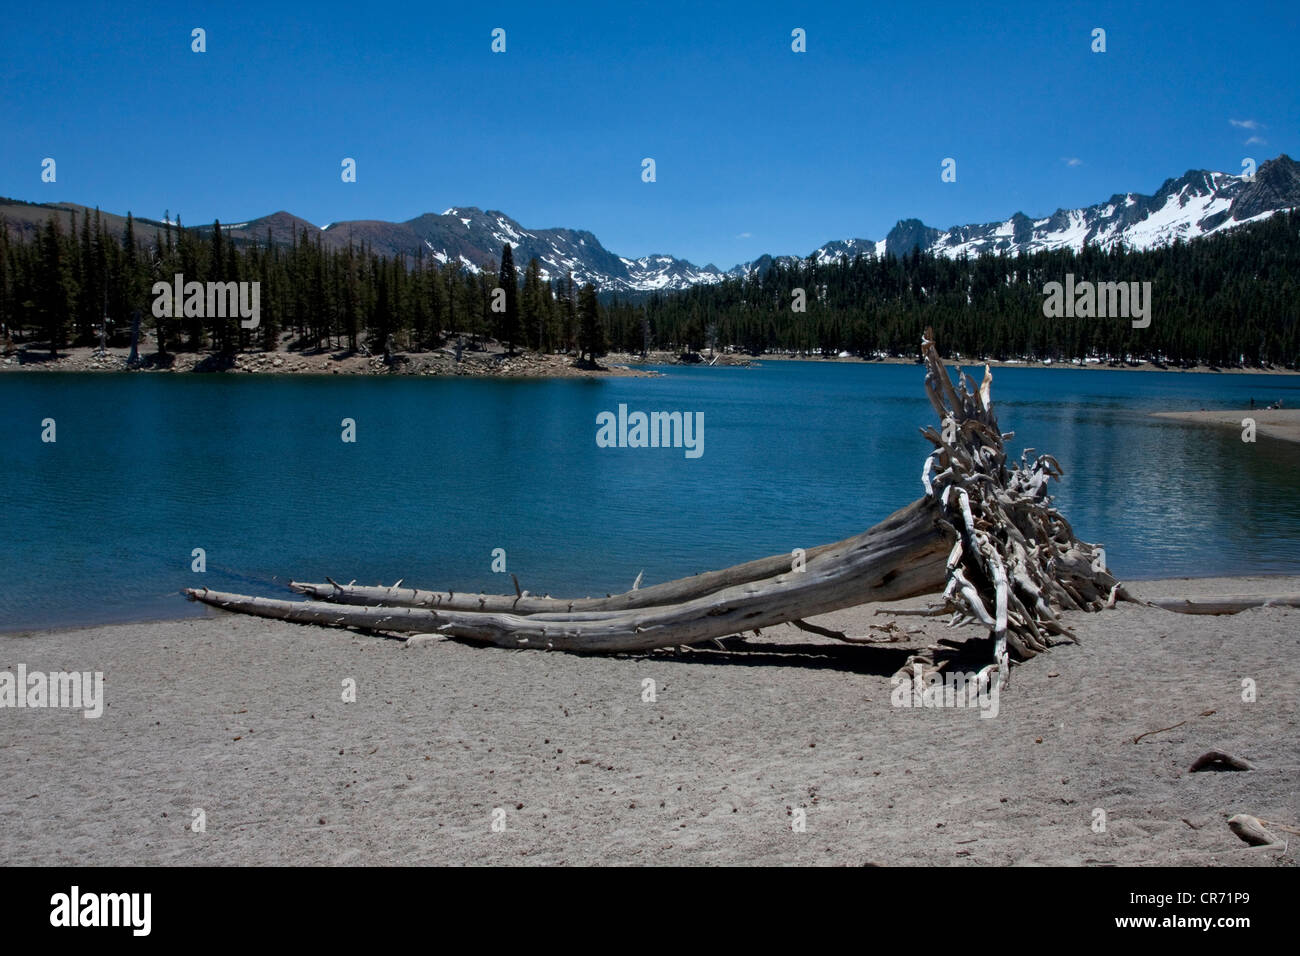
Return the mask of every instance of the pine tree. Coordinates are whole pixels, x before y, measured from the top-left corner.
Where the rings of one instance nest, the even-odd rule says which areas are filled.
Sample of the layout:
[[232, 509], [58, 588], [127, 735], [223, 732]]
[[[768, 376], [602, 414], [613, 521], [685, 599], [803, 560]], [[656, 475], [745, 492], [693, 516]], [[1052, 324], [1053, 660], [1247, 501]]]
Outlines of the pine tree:
[[47, 337], [51, 358], [57, 358], [59, 350], [66, 345], [66, 331], [68, 319], [73, 312], [73, 293], [67, 258], [64, 253], [62, 233], [59, 228], [56, 216], [50, 216], [42, 234], [40, 266], [36, 303], [43, 333]]
[[103, 301], [102, 280], [97, 273], [95, 251], [90, 228], [90, 210], [85, 210], [82, 217], [79, 247], [79, 270], [80, 292], [78, 300], [78, 319], [77, 338], [82, 339], [89, 335], [94, 324], [97, 302]]
[[344, 332], [347, 338], [349, 352], [356, 352], [358, 347], [358, 336], [360, 324], [360, 311], [361, 307], [359, 281], [353, 246], [349, 243], [343, 265], [344, 273], [343, 322]]
[[594, 285], [588, 283], [581, 288], [578, 298], [579, 336], [579, 364], [596, 365], [596, 359], [606, 353], [606, 331]]
[[543, 311], [542, 300], [543, 288], [540, 276], [540, 264], [537, 258], [533, 256], [530, 260], [526, 269], [521, 302], [521, 317], [523, 328], [523, 338], [529, 348], [540, 351], [544, 348]]
[[390, 354], [390, 345], [393, 322], [392, 299], [387, 270], [376, 255], [371, 258], [371, 271], [374, 278], [375, 299], [372, 343], [372, 351], [381, 351], [387, 361]]
[[[272, 352], [278, 350], [279, 338], [282, 325], [283, 305], [283, 292], [278, 247], [273, 244], [270, 229], [268, 226], [266, 249], [261, 250], [260, 256], [262, 309], [260, 331], [263, 351]], [[352, 345], [355, 350], [355, 338]]]
[[572, 273], [571, 271], [566, 274], [561, 291], [561, 301], [560, 305], [562, 344], [565, 351], [577, 351], [577, 314], [576, 291]]
[[513, 353], [515, 345], [519, 340], [518, 276], [514, 265], [511, 244], [507, 240], [504, 244], [500, 269], [498, 276], [498, 287], [504, 291], [504, 312], [494, 312], [495, 326], [494, 333], [498, 340], [505, 344], [508, 352]]
[[118, 314], [118, 321], [122, 327], [129, 327], [133, 312], [140, 307], [143, 294], [141, 289], [142, 279], [140, 274], [139, 255], [134, 230], [134, 222], [132, 214], [128, 210], [123, 238], [123, 278], [120, 291], [121, 299]]
[[447, 328], [446, 284], [436, 263], [431, 261], [428, 276], [428, 303], [430, 328], [426, 348], [436, 348], [444, 342], [444, 332]]
[[9, 230], [5, 217], [0, 216], [0, 348], [7, 348], [11, 343], [12, 327], [14, 323], [11, 270], [10, 263]]

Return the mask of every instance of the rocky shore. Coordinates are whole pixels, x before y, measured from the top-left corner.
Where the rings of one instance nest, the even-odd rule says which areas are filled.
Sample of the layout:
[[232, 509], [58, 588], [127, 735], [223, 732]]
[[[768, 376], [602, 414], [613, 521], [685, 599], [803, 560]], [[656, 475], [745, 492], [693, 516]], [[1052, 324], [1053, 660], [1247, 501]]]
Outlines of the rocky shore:
[[573, 356], [519, 351], [511, 356], [500, 350], [475, 351], [463, 350], [458, 360], [453, 348], [416, 352], [392, 352], [388, 357], [344, 350], [305, 350], [249, 351], [226, 356], [203, 352], [181, 352], [162, 357], [155, 354], [143, 356], [134, 367], [128, 363], [129, 350], [113, 347], [102, 352], [92, 348], [74, 348], [52, 358], [45, 352], [20, 351], [0, 358], [0, 371], [95, 372], [247, 373], [258, 374], [379, 374], [532, 378], [650, 376], [658, 373], [645, 369], [632, 369], [605, 356], [595, 368], [578, 365]]

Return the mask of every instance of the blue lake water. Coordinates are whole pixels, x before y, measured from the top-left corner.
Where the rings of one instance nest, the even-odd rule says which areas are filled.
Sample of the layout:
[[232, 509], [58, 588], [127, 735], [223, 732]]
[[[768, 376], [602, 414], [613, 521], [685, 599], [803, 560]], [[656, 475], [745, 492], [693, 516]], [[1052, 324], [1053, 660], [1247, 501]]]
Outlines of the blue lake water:
[[[929, 448], [917, 428], [934, 422], [918, 366], [771, 362], [759, 368], [670, 368], [659, 378], [521, 381], [420, 378], [27, 373], [0, 375], [0, 631], [203, 613], [176, 593], [186, 585], [281, 595], [284, 581], [336, 579], [510, 593], [510, 576], [491, 572], [493, 549], [504, 548], [508, 569], [533, 593], [598, 594], [626, 590], [641, 570], [646, 584], [854, 535], [921, 494], [920, 471]], [[993, 394], [1002, 429], [1017, 432], [1010, 445], [1052, 452], [1066, 470], [1057, 501], [1082, 538], [1104, 543], [1111, 568], [1126, 578], [1300, 572], [1300, 446], [1265, 438], [1243, 444], [1238, 432], [1153, 419], [1151, 410], [1245, 408], [1251, 398], [1300, 406], [1300, 377], [1013, 368], [996, 370]], [[622, 403], [631, 410], [703, 412], [704, 453], [692, 460], [681, 449], [597, 448], [596, 415]], [[41, 442], [42, 420], [56, 421], [57, 442]], [[345, 417], [356, 420], [356, 443], [340, 440]], [[190, 570], [194, 548], [206, 551], [206, 573]]]

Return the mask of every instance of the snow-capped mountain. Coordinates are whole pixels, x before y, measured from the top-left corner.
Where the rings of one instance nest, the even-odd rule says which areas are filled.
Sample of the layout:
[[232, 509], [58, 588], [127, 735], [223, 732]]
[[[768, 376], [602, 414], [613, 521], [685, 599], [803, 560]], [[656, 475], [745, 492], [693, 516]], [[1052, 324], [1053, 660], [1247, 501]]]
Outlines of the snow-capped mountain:
[[[1283, 155], [1260, 165], [1253, 181], [1228, 173], [1194, 170], [1165, 182], [1153, 196], [1127, 192], [1085, 208], [1063, 209], [1038, 220], [1018, 212], [1005, 221], [937, 229], [914, 219], [900, 220], [882, 240], [855, 238], [830, 241], [808, 255], [823, 265], [847, 257], [904, 254], [918, 248], [945, 256], [1029, 252], [1066, 248], [1078, 251], [1086, 244], [1144, 249], [1181, 239], [1192, 240], [1263, 218], [1279, 210], [1300, 206], [1300, 164]], [[702, 267], [664, 253], [632, 259], [608, 251], [590, 231], [561, 228], [528, 229], [502, 212], [455, 206], [439, 214], [426, 214], [401, 223], [367, 220], [331, 223], [321, 228], [284, 211], [222, 228], [234, 241], [291, 242], [305, 232], [332, 248], [367, 245], [374, 253], [387, 256], [422, 256], [443, 263], [454, 261], [472, 272], [495, 269], [504, 243], [511, 242], [517, 270], [522, 273], [531, 259], [537, 257], [543, 279], [557, 279], [572, 271], [576, 283], [592, 282], [603, 291], [623, 293], [681, 289], [700, 284], [713, 284], [779, 263], [796, 264], [806, 257], [766, 255], [723, 271], [711, 264]], [[29, 230], [49, 216], [49, 208], [70, 208], [65, 204], [32, 204], [0, 199], [0, 212], [11, 229]], [[159, 226], [148, 220], [136, 220], [139, 236], [147, 225]]]
[[[867, 239], [857, 238], [830, 242], [813, 251], [809, 257], [819, 264], [825, 265], [847, 257], [851, 259], [860, 254], [866, 257], [884, 255], [886, 248], [886, 240], [875, 241]], [[803, 261], [803, 257], [790, 255], [775, 256], [765, 255], [754, 260], [737, 265], [728, 271], [727, 276], [742, 276], [756, 270], [760, 272], [774, 265], [788, 266], [797, 265]]]
[[[1058, 249], [1081, 250], [1086, 242], [1107, 250], [1117, 245], [1139, 250], [1202, 237], [1265, 218], [1276, 211], [1300, 206], [1300, 164], [1283, 155], [1260, 165], [1252, 182], [1239, 175], [1197, 170], [1166, 181], [1153, 196], [1136, 193], [1117, 194], [1102, 203], [1079, 209], [1060, 209], [1050, 216], [1035, 220], [1019, 212], [1005, 221], [953, 227], [943, 232], [914, 219], [900, 220], [882, 241], [846, 239], [826, 244], [810, 254], [816, 262], [825, 263], [846, 256], [910, 252], [915, 248], [952, 258], [986, 253], [1011, 255]], [[778, 260], [764, 257], [736, 268], [743, 272]]]
[[504, 243], [510, 242], [517, 269], [522, 274], [531, 258], [538, 258], [542, 279], [560, 279], [571, 271], [577, 284], [592, 282], [604, 291], [622, 292], [685, 288], [694, 284], [720, 282], [725, 275], [713, 265], [700, 267], [668, 255], [652, 255], [630, 260], [608, 251], [590, 231], [561, 228], [528, 229], [500, 211], [468, 207], [452, 207], [439, 214], [429, 213], [401, 223], [366, 220], [334, 223], [319, 229], [284, 212], [242, 224], [230, 232], [233, 239], [264, 240], [269, 226], [276, 241], [289, 240], [289, 229], [320, 236], [327, 246], [368, 245], [376, 254], [414, 256], [419, 254], [443, 264], [453, 261], [472, 272], [497, 268]]
[[[1243, 176], [1195, 169], [1166, 182], [1151, 196], [1133, 192], [1114, 195], [1108, 201], [1079, 209], [1061, 209], [1039, 220], [1017, 213], [1005, 221], [937, 229], [914, 219], [900, 220], [882, 240], [858, 238], [831, 241], [808, 254], [821, 265], [846, 257], [902, 254], [917, 248], [948, 257], [1061, 249], [1081, 250], [1086, 242], [1106, 249], [1118, 245], [1133, 249], [1146, 249], [1180, 240], [1196, 239], [1264, 218], [1279, 210], [1300, 206], [1300, 164], [1283, 155], [1260, 165], [1252, 182]], [[560, 229], [527, 231], [503, 214], [470, 208], [449, 210], [442, 215], [457, 218], [477, 246], [478, 258], [466, 256], [471, 262], [492, 261], [504, 240], [516, 243], [515, 258], [520, 266], [536, 255], [545, 274], [559, 276], [572, 269], [577, 282], [591, 281], [607, 291], [646, 291], [683, 288], [697, 284], [710, 284], [778, 263], [798, 263], [799, 257], [766, 255], [723, 272], [712, 265], [701, 267], [666, 254], [630, 259], [609, 254], [591, 233]]]
[[[1279, 210], [1300, 205], [1300, 165], [1283, 155], [1260, 166], [1252, 182], [1242, 176], [1199, 170], [1188, 171], [1182, 177], [1167, 180], [1152, 197], [1137, 193], [1116, 194], [1105, 202], [1080, 209], [1058, 210], [1047, 218], [1031, 219], [1020, 212], [1003, 222], [955, 227], [944, 232], [913, 230], [922, 247], [944, 256], [957, 257], [965, 254], [1030, 252], [1067, 248], [1078, 252], [1086, 243], [1109, 249], [1117, 245], [1133, 249], [1146, 249], [1180, 240], [1195, 239], [1261, 219]], [[901, 244], [892, 243], [898, 252]]]

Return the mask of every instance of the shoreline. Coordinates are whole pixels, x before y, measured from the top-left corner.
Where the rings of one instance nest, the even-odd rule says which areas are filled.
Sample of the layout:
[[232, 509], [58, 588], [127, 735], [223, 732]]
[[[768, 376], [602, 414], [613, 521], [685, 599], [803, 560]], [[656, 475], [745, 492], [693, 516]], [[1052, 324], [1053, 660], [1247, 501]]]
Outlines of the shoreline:
[[388, 362], [381, 356], [336, 349], [276, 350], [251, 350], [224, 357], [210, 352], [177, 352], [167, 355], [167, 364], [160, 365], [156, 354], [143, 355], [143, 363], [134, 368], [128, 366], [129, 348], [109, 348], [102, 357], [93, 346], [64, 350], [56, 360], [37, 354], [27, 362], [13, 355], [0, 360], [0, 372], [12, 372], [227, 375], [232, 374], [283, 375], [391, 375], [453, 377], [547, 378], [652, 377], [661, 374], [653, 370], [633, 368], [603, 358], [596, 369], [578, 366], [571, 355], [520, 352], [507, 357], [502, 350], [464, 351], [459, 361], [451, 348], [416, 352], [393, 351]]
[[[0, 372], [130, 372], [212, 374], [343, 374], [454, 376], [515, 378], [650, 377], [663, 374], [642, 366], [668, 366], [682, 368], [729, 367], [759, 367], [766, 362], [796, 362], [860, 365], [919, 365], [918, 359], [907, 357], [873, 358], [779, 354], [754, 356], [736, 352], [718, 352], [712, 357], [703, 353], [700, 361], [683, 361], [678, 353], [655, 351], [643, 358], [637, 353], [612, 352], [602, 357], [596, 370], [576, 366], [571, 355], [522, 351], [506, 358], [499, 347], [480, 351], [465, 350], [459, 362], [449, 347], [428, 351], [393, 351], [387, 364], [382, 357], [336, 349], [248, 350], [226, 358], [210, 352], [176, 352], [169, 355], [168, 365], [159, 365], [157, 354], [143, 355], [144, 364], [132, 368], [127, 365], [128, 347], [112, 347], [100, 358], [95, 347], [81, 346], [64, 350], [56, 360], [38, 352], [0, 357]], [[1275, 367], [1220, 368], [1200, 365], [1186, 368], [1171, 365], [1161, 368], [1148, 362], [1119, 364], [973, 359], [946, 357], [945, 364], [970, 370], [986, 364], [996, 369], [1017, 368], [1250, 375], [1300, 375], [1300, 370]]]
[[[1133, 364], [1124, 363], [1113, 365], [1102, 363], [1047, 362], [1024, 360], [1005, 360], [958, 358], [948, 356], [943, 359], [946, 365], [972, 369], [978, 366], [988, 365], [993, 368], [1027, 368], [1146, 372], [1169, 372], [1209, 374], [1300, 375], [1300, 369], [1249, 367], [1224, 368], [1201, 365], [1185, 368], [1173, 365], [1162, 368], [1148, 362]], [[830, 364], [890, 364], [919, 365], [918, 360], [905, 357], [891, 357], [875, 359], [864, 359], [856, 356], [827, 358], [814, 356], [766, 355], [752, 358], [757, 363], [768, 361], [823, 363]]]
[[1257, 408], [1257, 409], [1198, 411], [1168, 411], [1151, 413], [1153, 417], [1174, 421], [1231, 428], [1244, 434], [1243, 419], [1252, 418], [1256, 424], [1256, 434], [1294, 443], [1300, 442], [1300, 409], [1291, 408], [1271, 409]]
[[[1237, 812], [1296, 826], [1300, 812], [1293, 771], [1300, 758], [1300, 718], [1293, 705], [1300, 660], [1290, 654], [1300, 610], [1270, 606], [1223, 617], [1182, 615], [1134, 604], [1064, 618], [1080, 638], [1015, 667], [991, 720], [973, 709], [898, 706], [889, 679], [914, 646], [984, 637], [981, 628], [948, 629], [941, 619], [875, 616], [873, 611], [924, 604], [916, 598], [893, 605], [867, 605], [814, 618], [820, 625], [877, 638], [874, 644], [847, 646], [785, 625], [727, 640], [725, 648], [599, 657], [481, 648], [440, 638], [411, 641], [229, 614], [148, 625], [121, 625], [0, 640], [0, 670], [103, 672], [102, 716], [91, 720], [72, 709], [4, 708], [3, 758], [24, 771], [0, 797], [0, 858], [10, 865], [410, 865], [757, 864], [1296, 866], [1297, 847], [1247, 848], [1225, 824]], [[1134, 588], [1141, 598], [1296, 591], [1300, 575], [1286, 579], [1171, 579]], [[1248, 773], [1188, 773], [1193, 760], [1212, 748], [1238, 755], [1255, 765]], [[1259, 681], [1257, 699], [1242, 700], [1245, 677]], [[203, 811], [206, 830], [191, 830], [196, 808]], [[355, 702], [341, 699], [347, 680], [355, 681]]]

